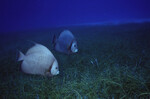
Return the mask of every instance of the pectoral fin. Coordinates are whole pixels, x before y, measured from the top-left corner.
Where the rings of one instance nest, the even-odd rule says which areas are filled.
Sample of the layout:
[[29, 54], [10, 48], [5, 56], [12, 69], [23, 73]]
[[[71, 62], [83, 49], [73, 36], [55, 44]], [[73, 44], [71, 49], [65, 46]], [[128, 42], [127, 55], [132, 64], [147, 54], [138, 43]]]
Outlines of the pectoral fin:
[[45, 76], [52, 77], [53, 75], [49, 72], [45, 72]]

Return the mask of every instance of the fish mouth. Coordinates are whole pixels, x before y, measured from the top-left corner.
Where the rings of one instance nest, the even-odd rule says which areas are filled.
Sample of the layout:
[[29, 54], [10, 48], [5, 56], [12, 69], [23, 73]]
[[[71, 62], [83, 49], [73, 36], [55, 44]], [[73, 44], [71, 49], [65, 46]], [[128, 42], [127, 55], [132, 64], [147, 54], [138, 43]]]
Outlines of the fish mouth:
[[78, 52], [78, 49], [75, 49], [74, 53], [75, 51], [75, 53]]
[[59, 71], [57, 71], [56, 75], [60, 74], [59, 73]]

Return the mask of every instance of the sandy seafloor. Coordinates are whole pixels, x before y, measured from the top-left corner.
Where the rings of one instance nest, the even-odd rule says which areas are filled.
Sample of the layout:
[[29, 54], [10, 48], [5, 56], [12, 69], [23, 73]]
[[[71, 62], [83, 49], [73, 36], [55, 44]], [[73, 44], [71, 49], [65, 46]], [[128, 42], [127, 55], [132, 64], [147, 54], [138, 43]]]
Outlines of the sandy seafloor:
[[[150, 23], [130, 23], [132, 24], [112, 25], [102, 25], [84, 26], [64, 27], [31, 31], [26, 31], [16, 32], [1, 34], [0, 51], [0, 99], [52, 99], [76, 99], [74, 98], [81, 99], [136, 99], [141, 98], [150, 99]], [[23, 73], [20, 67], [22, 62], [17, 62], [18, 50], [23, 51], [21, 52], [26, 53], [27, 49], [33, 45], [28, 40], [34, 41], [44, 45], [50, 49], [58, 61], [59, 64], [60, 74], [56, 76], [50, 77], [41, 76], [37, 75], [31, 75]], [[56, 34], [57, 35], [65, 29], [69, 29], [73, 33], [77, 40], [78, 44], [79, 52], [75, 54], [68, 55], [57, 52], [52, 49], [52, 43], [51, 45], [53, 35]]]

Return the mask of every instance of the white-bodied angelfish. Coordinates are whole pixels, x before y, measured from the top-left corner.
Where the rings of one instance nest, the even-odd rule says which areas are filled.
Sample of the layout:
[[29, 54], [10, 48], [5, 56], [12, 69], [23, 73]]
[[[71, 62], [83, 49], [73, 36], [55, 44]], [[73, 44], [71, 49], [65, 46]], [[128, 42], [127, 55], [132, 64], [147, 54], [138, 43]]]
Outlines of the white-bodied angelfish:
[[74, 36], [71, 31], [67, 30], [64, 30], [63, 33], [62, 31], [57, 39], [55, 35], [54, 34], [53, 40], [52, 44], [53, 42], [53, 46], [56, 51], [68, 54], [74, 53], [78, 52], [77, 42]]
[[35, 74], [44, 75], [51, 76], [59, 74], [59, 72], [58, 63], [56, 59], [49, 49], [46, 47], [40, 44], [35, 44], [34, 46], [29, 49], [25, 55], [21, 52], [20, 51], [20, 56], [18, 60], [18, 61], [22, 61], [21, 67], [22, 71], [28, 74]]

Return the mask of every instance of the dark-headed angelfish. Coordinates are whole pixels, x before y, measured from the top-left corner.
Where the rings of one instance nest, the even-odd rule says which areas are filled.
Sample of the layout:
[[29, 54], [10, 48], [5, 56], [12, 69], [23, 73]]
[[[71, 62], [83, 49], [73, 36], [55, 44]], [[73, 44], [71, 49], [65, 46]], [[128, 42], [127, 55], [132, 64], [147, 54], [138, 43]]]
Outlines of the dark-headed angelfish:
[[54, 34], [53, 40], [52, 44], [53, 42], [53, 46], [56, 51], [68, 54], [74, 53], [78, 52], [77, 43], [77, 42], [74, 36], [71, 31], [67, 30], [64, 30], [63, 33], [62, 31], [57, 39], [55, 35]]

